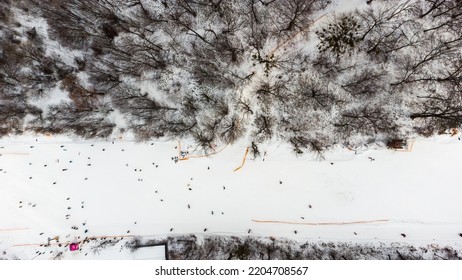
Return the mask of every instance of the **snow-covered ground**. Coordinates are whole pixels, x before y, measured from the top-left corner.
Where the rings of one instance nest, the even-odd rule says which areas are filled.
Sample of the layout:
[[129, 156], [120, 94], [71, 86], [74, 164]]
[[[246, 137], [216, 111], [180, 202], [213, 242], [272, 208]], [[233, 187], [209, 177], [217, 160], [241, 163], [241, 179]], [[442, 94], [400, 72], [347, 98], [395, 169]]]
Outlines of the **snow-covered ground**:
[[[182, 150], [189, 152], [190, 159], [176, 162], [171, 158], [178, 156], [178, 142], [164, 141], [141, 143], [120, 140], [102, 142], [75, 140], [66, 137], [23, 136], [15, 138], [4, 138], [0, 142], [0, 258], [47, 259], [59, 256], [66, 259], [95, 258], [137, 258], [120, 242], [112, 247], [100, 250], [93, 244], [81, 241], [90, 239], [124, 241], [140, 236], [145, 238], [194, 233], [200, 236], [205, 234], [275, 236], [304, 241], [344, 241], [356, 243], [397, 242], [418, 245], [438, 244], [462, 248], [462, 214], [462, 187], [459, 176], [462, 163], [462, 143], [457, 137], [443, 136], [413, 142], [412, 151], [395, 151], [376, 146], [356, 153], [347, 149], [338, 149], [326, 154], [324, 161], [310, 156], [297, 157], [285, 146], [274, 143], [266, 148], [264, 157], [253, 160], [248, 156], [243, 168], [234, 172], [235, 168], [241, 165], [246, 147], [238, 144], [218, 149], [223, 151], [209, 157], [194, 158], [195, 151], [186, 143], [181, 143]], [[67, 246], [69, 242], [80, 242], [81, 251], [70, 252]]]

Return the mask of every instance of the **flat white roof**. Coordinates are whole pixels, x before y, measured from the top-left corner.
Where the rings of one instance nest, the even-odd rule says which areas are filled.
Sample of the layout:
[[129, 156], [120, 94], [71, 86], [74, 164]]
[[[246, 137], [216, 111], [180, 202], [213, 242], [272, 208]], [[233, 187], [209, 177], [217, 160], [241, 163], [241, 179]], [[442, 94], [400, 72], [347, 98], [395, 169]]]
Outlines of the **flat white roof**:
[[133, 252], [132, 257], [136, 260], [166, 260], [165, 251], [165, 245], [158, 245], [156, 246], [142, 247]]

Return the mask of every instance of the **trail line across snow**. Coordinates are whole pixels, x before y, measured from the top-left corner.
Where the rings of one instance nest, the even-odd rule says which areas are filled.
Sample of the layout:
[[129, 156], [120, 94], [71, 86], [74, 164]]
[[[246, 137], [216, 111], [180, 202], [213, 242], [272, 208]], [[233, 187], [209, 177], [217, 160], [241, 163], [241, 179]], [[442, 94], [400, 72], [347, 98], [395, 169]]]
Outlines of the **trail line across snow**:
[[[112, 236], [98, 236], [86, 237], [85, 239], [73, 241], [67, 241], [52, 243], [33, 243], [17, 244], [13, 245], [14, 247], [35, 246], [45, 246], [57, 245], [55, 246], [62, 245], [68, 245], [72, 243], [74, 243], [83, 244], [86, 240], [90, 241], [92, 240], [104, 238], [105, 239], [110, 238], [108, 239], [115, 238], [133, 238], [136, 236], [134, 235], [114, 235]], [[55, 239], [51, 239], [50, 241], [53, 240], [57, 240]]]
[[0, 229], [0, 232], [7, 231], [18, 231], [23, 230], [27, 230], [30, 228], [12, 228], [8, 229]]
[[306, 225], [315, 226], [336, 225], [343, 225], [358, 224], [379, 223], [388, 222], [391, 220], [385, 219], [381, 219], [377, 220], [360, 221], [342, 222], [320, 222], [316, 223], [310, 222], [292, 222], [288, 221], [268, 220], [252, 220], [253, 222], [260, 223], [266, 223], [285, 224], [289, 224]]
[[323, 15], [319, 17], [312, 22], [305, 28], [301, 30], [285, 41], [275, 47], [269, 54], [269, 55], [273, 54], [285, 45], [290, 43], [294, 40], [302, 33], [308, 30], [312, 25], [320, 20], [328, 14], [323, 14]]

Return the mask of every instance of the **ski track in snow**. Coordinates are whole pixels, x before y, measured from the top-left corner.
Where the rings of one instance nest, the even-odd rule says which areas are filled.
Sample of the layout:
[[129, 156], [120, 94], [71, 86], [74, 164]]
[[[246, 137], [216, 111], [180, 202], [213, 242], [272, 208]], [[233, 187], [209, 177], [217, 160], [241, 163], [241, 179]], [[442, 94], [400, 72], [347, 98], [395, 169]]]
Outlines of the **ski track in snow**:
[[[137, 143], [125, 141], [105, 142], [74, 140], [63, 137], [22, 137], [7, 138], [0, 141], [0, 249], [19, 258], [33, 259], [40, 244], [46, 244], [49, 238], [59, 237], [59, 243], [78, 242], [90, 237], [123, 236], [161, 237], [173, 234], [206, 234], [247, 235], [250, 228], [252, 235], [285, 237], [302, 241], [344, 241], [357, 243], [380, 242], [402, 242], [410, 244], [439, 244], [461, 248], [462, 217], [461, 186], [457, 175], [462, 164], [462, 143], [455, 137], [443, 136], [415, 142], [412, 152], [401, 152], [383, 149], [367, 150], [359, 154], [340, 148], [326, 154], [326, 160], [313, 159], [308, 156], [296, 157], [283, 145], [269, 145], [264, 158], [253, 159], [249, 155], [241, 170], [232, 171], [241, 164], [246, 147], [242, 143], [227, 147], [222, 151], [208, 158], [193, 158], [175, 163], [172, 157], [178, 156], [178, 141]], [[112, 248], [100, 251], [100, 258], [129, 258], [130, 252], [118, 244]], [[82, 243], [80, 253], [64, 250], [63, 257], [73, 259], [83, 258], [85, 253], [92, 252], [90, 247]], [[181, 142], [183, 151], [194, 151], [188, 144]], [[276, 221], [264, 223], [253, 220]], [[52, 256], [40, 255], [46, 259]], [[88, 258], [96, 257], [89, 253]]]

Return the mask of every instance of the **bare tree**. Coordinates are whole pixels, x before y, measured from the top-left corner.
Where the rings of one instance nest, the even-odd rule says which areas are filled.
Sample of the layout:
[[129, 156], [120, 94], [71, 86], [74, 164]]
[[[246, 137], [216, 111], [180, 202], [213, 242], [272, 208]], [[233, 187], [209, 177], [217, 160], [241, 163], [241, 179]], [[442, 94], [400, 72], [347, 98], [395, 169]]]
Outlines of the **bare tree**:
[[417, 4], [411, 1], [405, 1], [401, 3], [392, 2], [376, 8], [355, 12], [361, 23], [361, 28], [359, 40], [360, 42], [359, 47], [372, 57], [376, 57], [386, 62], [394, 52], [407, 48], [415, 46], [422, 40], [418, 32], [421, 28], [412, 16], [417, 8]]
[[359, 71], [354, 73], [340, 86], [350, 94], [356, 97], [361, 97], [370, 99], [373, 96], [387, 92], [385, 79], [387, 74], [385, 70], [381, 69], [377, 69], [377, 67], [366, 67], [366, 68], [358, 70]]
[[396, 119], [390, 112], [388, 112], [379, 106], [366, 105], [346, 110], [341, 113], [340, 119], [336, 121], [335, 125], [338, 131], [344, 135], [349, 136], [353, 135], [356, 133], [360, 133], [364, 135], [374, 136], [380, 133], [391, 136], [398, 133], [398, 125], [395, 123]]
[[106, 107], [94, 108], [90, 107], [84, 108], [77, 108], [71, 103], [60, 103], [62, 104], [50, 106], [45, 120], [48, 125], [42, 130], [57, 133], [72, 133], [84, 138], [104, 138], [109, 136], [112, 132], [115, 125], [107, 120], [106, 116], [112, 109]]
[[258, 144], [266, 141], [271, 139], [273, 137], [274, 123], [275, 122], [274, 118], [269, 115], [261, 114], [257, 114], [254, 120], [254, 130], [252, 131], [252, 135], [251, 137], [253, 142]]
[[165, 135], [167, 130], [165, 118], [168, 111], [173, 111], [177, 109], [167, 105], [163, 105], [149, 96], [145, 93], [141, 93], [138, 89], [120, 86], [112, 95], [112, 104], [123, 113], [127, 115], [130, 127], [141, 139], [148, 139], [153, 137], [157, 137]]
[[425, 96], [418, 96], [416, 102], [416, 107], [411, 115], [410, 114], [411, 119], [418, 121], [418, 128], [420, 132], [426, 135], [430, 135], [436, 132], [441, 133], [448, 129], [460, 127], [462, 123], [462, 84], [458, 81], [447, 86], [449, 87], [444, 91], [439, 90]]
[[430, 34], [424, 44], [419, 47], [421, 48], [415, 48], [415, 52], [411, 55], [400, 57], [398, 64], [400, 67], [399, 79], [391, 83], [392, 86], [396, 86], [412, 82], [419, 79], [420, 75], [425, 75], [425, 71], [433, 71], [434, 64], [450, 59], [456, 55], [462, 43], [462, 36], [447, 39], [447, 36], [440, 36], [436, 34]]
[[[325, 8], [329, 3], [329, 1], [323, 0], [281, 0], [279, 1], [272, 1], [270, 6], [273, 19], [277, 29], [276, 31], [280, 34], [283, 33], [290, 33], [303, 31], [307, 30], [312, 20], [310, 17], [313, 13], [317, 11]], [[265, 5], [269, 6], [269, 2]]]

